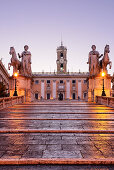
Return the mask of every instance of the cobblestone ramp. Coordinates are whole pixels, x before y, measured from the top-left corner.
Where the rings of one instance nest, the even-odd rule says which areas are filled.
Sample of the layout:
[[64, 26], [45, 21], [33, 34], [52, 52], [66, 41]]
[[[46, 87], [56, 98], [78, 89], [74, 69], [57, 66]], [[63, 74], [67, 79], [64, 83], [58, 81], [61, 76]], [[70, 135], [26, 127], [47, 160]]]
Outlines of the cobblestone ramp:
[[68, 101], [64, 102], [55, 101], [53, 102], [49, 101], [47, 102], [29, 103], [25, 103], [21, 105], [17, 105], [0, 111], [0, 164], [64, 164], [114, 164], [114, 109], [101, 105], [96, 105], [95, 103], [75, 102]]

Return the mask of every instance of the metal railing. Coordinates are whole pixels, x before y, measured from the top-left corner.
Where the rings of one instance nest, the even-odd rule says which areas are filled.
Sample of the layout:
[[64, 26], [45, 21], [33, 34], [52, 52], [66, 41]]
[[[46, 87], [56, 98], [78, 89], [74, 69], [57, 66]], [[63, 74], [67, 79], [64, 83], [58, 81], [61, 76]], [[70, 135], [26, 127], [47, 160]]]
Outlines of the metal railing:
[[114, 107], [114, 97], [110, 97], [102, 96], [96, 96], [96, 103], [106, 105], [107, 106]]
[[24, 96], [16, 96], [14, 97], [8, 97], [0, 98], [0, 110], [4, 108], [6, 108], [17, 104], [24, 103]]

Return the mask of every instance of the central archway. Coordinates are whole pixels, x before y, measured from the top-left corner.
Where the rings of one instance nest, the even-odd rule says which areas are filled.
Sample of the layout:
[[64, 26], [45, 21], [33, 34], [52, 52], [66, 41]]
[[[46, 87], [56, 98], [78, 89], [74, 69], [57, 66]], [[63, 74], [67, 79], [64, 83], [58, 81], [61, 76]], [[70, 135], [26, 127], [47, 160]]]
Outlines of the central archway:
[[63, 100], [63, 93], [60, 92], [59, 95], [58, 99], [61, 100]]

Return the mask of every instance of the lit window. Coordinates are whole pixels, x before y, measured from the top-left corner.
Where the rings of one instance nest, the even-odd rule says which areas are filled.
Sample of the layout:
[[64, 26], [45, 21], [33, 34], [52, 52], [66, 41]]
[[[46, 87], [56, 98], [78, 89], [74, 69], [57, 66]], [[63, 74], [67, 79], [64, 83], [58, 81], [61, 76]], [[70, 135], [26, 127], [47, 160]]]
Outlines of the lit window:
[[60, 70], [63, 71], [63, 64], [60, 65]]

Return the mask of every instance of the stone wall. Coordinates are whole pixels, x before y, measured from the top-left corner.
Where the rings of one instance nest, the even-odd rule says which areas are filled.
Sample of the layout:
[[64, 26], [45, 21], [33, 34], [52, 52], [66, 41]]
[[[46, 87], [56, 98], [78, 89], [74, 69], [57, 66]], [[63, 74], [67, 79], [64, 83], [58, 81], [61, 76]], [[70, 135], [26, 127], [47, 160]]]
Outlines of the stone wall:
[[[89, 102], [93, 101], [94, 103], [96, 96], [100, 96], [102, 95], [103, 83], [103, 79], [100, 75], [98, 76], [89, 77], [88, 82], [89, 86], [88, 84], [88, 101], [91, 101]], [[110, 97], [111, 95], [111, 81], [112, 77], [110, 75], [106, 75], [108, 76], [104, 77], [104, 86], [105, 92], [107, 97]]]
[[[27, 102], [31, 102], [32, 100], [32, 78], [31, 77], [27, 77], [20, 75], [17, 77], [16, 83], [17, 81], [16, 85], [17, 83], [17, 92], [18, 96], [23, 96], [26, 98], [24, 100]], [[12, 97], [14, 93], [15, 83], [14, 84], [14, 79], [13, 75], [10, 79], [10, 96]]]

